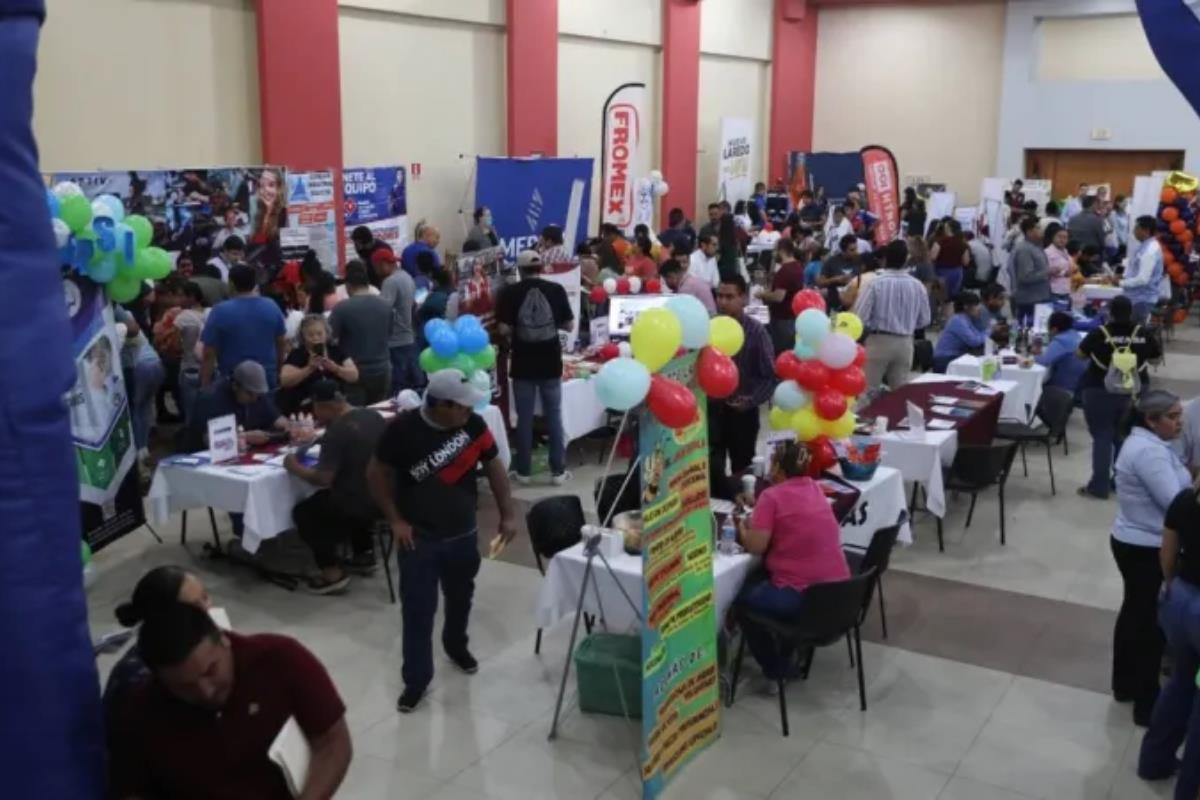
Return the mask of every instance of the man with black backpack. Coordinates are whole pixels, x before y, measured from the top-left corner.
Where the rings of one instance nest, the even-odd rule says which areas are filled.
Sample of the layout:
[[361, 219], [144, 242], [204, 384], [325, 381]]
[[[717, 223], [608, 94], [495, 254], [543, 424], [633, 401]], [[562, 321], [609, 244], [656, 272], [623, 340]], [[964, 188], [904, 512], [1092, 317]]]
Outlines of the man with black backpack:
[[1080, 383], [1086, 424], [1093, 440], [1092, 451], [1092, 474], [1088, 485], [1077, 490], [1081, 496], [1107, 500], [1111, 490], [1113, 463], [1122, 443], [1121, 422], [1149, 378], [1146, 363], [1162, 355], [1159, 341], [1133, 320], [1133, 307], [1129, 298], [1122, 295], [1111, 300], [1106, 324], [1090, 332], [1080, 344], [1078, 355], [1089, 363]]
[[513, 464], [516, 480], [524, 485], [530, 482], [534, 411], [537, 398], [541, 398], [543, 416], [549, 433], [549, 461], [553, 484], [562, 485], [570, 477], [565, 468], [565, 438], [562, 425], [561, 395], [562, 377], [562, 346], [558, 331], [569, 329], [574, 317], [564, 287], [539, 277], [544, 267], [543, 259], [535, 250], [525, 250], [519, 254], [517, 262], [522, 278], [518, 283], [504, 288], [498, 299], [496, 317], [502, 333], [510, 337], [511, 347], [510, 374], [518, 419], [515, 456]]

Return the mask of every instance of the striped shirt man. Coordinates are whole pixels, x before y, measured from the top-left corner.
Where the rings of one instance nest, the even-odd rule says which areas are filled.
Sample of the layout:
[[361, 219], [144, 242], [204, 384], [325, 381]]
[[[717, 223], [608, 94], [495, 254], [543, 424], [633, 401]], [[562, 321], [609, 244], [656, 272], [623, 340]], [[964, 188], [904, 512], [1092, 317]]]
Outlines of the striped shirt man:
[[856, 304], [857, 312], [870, 336], [867, 340], [865, 369], [868, 387], [874, 389], [885, 383], [893, 390], [908, 381], [913, 355], [913, 332], [930, 325], [931, 315], [928, 293], [924, 285], [901, 267], [885, 269], [865, 287]]

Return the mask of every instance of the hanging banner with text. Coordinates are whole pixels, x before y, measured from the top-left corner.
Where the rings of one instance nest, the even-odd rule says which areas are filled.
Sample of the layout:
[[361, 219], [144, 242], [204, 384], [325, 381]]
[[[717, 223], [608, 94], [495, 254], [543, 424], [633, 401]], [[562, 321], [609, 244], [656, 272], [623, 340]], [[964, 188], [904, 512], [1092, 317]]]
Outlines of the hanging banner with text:
[[728, 117], [721, 117], [721, 138], [719, 154], [719, 169], [718, 182], [720, 198], [733, 205], [740, 201], [748, 200], [752, 194], [754, 180], [753, 169], [754, 153], [753, 155], [754, 122], [748, 118]]
[[343, 187], [345, 246], [345, 259], [350, 260], [357, 258], [351, 236], [353, 229], [361, 225], [370, 229], [376, 238], [388, 244], [398, 255], [409, 241], [408, 232], [406, 191], [407, 183], [406, 169], [400, 166], [381, 167], [350, 167], [343, 170]]
[[656, 799], [681, 768], [716, 739], [720, 730], [720, 712], [713, 565], [713, 533], [709, 499], [709, 463], [706, 397], [697, 387], [695, 369], [698, 354], [694, 352], [670, 361], [659, 373], [684, 384], [694, 392], [699, 412], [697, 422], [676, 431], [663, 425], [648, 411], [641, 412], [639, 450], [642, 462], [643, 596], [642, 658], [643, 662], [641, 762], [644, 800]]
[[646, 89], [643, 83], [627, 83], [617, 88], [607, 99], [603, 112], [600, 212], [601, 223], [612, 223], [630, 235], [635, 224], [637, 180], [647, 174], [646, 155], [642, 140], [648, 121], [644, 116]]
[[586, 239], [593, 158], [498, 158], [478, 157], [476, 164], [476, 185], [475, 206], [490, 208], [506, 261], [515, 261], [519, 251], [536, 247], [542, 229], [549, 225], [561, 226], [564, 237], [564, 250], [573, 254], [575, 244]]
[[306, 250], [312, 248], [325, 270], [336, 274], [339, 270], [335, 205], [334, 176], [331, 170], [305, 172], [288, 172], [286, 177], [288, 190], [287, 213], [288, 226], [279, 232], [281, 247], [285, 259], [302, 259]]
[[874, 241], [876, 247], [884, 246], [900, 236], [900, 207], [898, 173], [895, 158], [889, 150], [880, 146], [868, 146], [861, 150], [867, 201], [871, 214], [877, 218]]
[[78, 472], [83, 536], [94, 552], [145, 523], [145, 517], [135, 462], [137, 453], [133, 442], [129, 400], [120, 365], [120, 347], [110, 305], [100, 286], [87, 279], [72, 277], [64, 278], [64, 290], [71, 327], [75, 358], [76, 380], [66, 399]]

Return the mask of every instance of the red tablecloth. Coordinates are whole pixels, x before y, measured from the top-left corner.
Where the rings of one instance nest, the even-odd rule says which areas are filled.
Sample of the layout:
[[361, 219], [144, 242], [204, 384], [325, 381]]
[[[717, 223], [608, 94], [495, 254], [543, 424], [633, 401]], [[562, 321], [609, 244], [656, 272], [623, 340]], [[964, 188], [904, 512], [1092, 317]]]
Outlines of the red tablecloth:
[[994, 439], [1003, 398], [1003, 394], [998, 393], [990, 396], [976, 394], [969, 390], [956, 388], [964, 380], [933, 383], [907, 384], [883, 396], [858, 413], [859, 418], [869, 422], [880, 416], [888, 417], [889, 429], [895, 430], [900, 421], [907, 419], [907, 403], [911, 402], [922, 408], [926, 415], [926, 421], [931, 418], [932, 395], [947, 396], [982, 402], [986, 404], [967, 418], [950, 418], [957, 430], [960, 445], [990, 445]]

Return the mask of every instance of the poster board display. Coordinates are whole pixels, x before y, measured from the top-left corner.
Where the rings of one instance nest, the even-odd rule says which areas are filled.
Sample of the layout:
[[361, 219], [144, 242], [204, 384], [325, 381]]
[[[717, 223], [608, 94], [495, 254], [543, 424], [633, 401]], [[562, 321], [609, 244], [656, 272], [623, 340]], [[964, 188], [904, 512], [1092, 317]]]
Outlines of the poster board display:
[[379, 166], [375, 167], [347, 167], [342, 172], [344, 213], [344, 256], [347, 261], [357, 257], [351, 237], [352, 230], [361, 225], [370, 229], [376, 238], [388, 244], [398, 255], [409, 242], [406, 193], [407, 189], [406, 167], [400, 166]]
[[331, 170], [287, 173], [287, 227], [280, 232], [281, 246], [285, 260], [302, 259], [305, 251], [311, 248], [327, 272], [339, 273], [341, 265], [338, 252], [335, 205], [337, 200], [334, 184], [334, 176]]
[[648, 410], [641, 413], [638, 445], [642, 461], [643, 576], [643, 605], [642, 652], [643, 664], [641, 761], [644, 799], [656, 798], [681, 769], [716, 739], [720, 732], [720, 712], [713, 568], [713, 532], [709, 501], [708, 429], [705, 395], [697, 387], [695, 369], [699, 353], [691, 352], [668, 363], [659, 373], [689, 386], [697, 398], [698, 420], [678, 431], [663, 426]]
[[718, 166], [718, 188], [720, 198], [733, 205], [740, 201], [748, 200], [752, 194], [754, 181], [753, 168], [755, 158], [753, 148], [755, 129], [753, 120], [739, 117], [721, 117], [720, 144]]
[[[478, 157], [476, 163], [475, 206], [490, 208], [506, 261], [515, 261], [520, 251], [536, 247], [542, 230], [549, 225], [561, 226], [564, 237], [563, 250], [573, 254], [575, 243], [586, 240], [593, 162], [591, 158], [498, 158]], [[629, 212], [633, 214], [633, 187], [631, 183]]]

